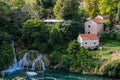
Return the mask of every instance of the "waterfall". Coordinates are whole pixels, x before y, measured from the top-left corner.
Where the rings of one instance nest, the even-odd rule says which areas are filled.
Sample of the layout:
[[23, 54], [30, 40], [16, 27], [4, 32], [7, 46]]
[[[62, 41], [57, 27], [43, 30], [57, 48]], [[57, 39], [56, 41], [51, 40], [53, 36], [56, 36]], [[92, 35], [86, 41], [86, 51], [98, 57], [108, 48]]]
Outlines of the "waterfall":
[[36, 66], [34, 65], [39, 61], [41, 65], [40, 65], [42, 68], [42, 70], [46, 70], [44, 63], [42, 59], [42, 55], [40, 53], [37, 58], [32, 61], [29, 60], [28, 54], [31, 54], [27, 52], [26, 52], [21, 60], [18, 62], [18, 66], [21, 68], [25, 69], [26, 68], [31, 70], [35, 70]]
[[18, 63], [18, 65], [20, 68], [24, 68], [26, 65], [28, 69], [28, 65], [29, 63], [27, 59], [28, 52], [26, 52], [23, 57]]
[[41, 63], [39, 65], [41, 66], [39, 67], [43, 69], [40, 70], [46, 70], [44, 63], [43, 59], [42, 61], [42, 56], [40, 53], [37, 58], [32, 61], [31, 62], [28, 58], [28, 54], [30, 53], [26, 52], [21, 60], [17, 63], [17, 60], [15, 56], [14, 57], [15, 62], [14, 60], [15, 64], [14, 62], [13, 66], [11, 66], [6, 70], [3, 72], [13, 72], [17, 70], [23, 69], [27, 69], [34, 70], [36, 69], [36, 66], [35, 66], [37, 62]]
[[13, 72], [19, 69], [18, 67], [16, 55], [14, 45], [14, 41], [12, 41], [12, 45], [14, 57], [14, 64], [11, 66], [6, 70], [3, 71], [5, 72]]
[[17, 67], [17, 60], [15, 50], [14, 45], [14, 41], [12, 41], [12, 45], [14, 57], [14, 67]]
[[42, 55], [39, 55], [34, 61], [32, 65], [31, 71], [32, 69], [33, 71], [35, 69], [35, 65], [37, 61], [40, 61], [42, 66], [42, 70], [46, 70], [44, 64], [43, 60], [42, 59]]
[[30, 61], [29, 58], [30, 56], [27, 55], [31, 53], [27, 52], [26, 52], [20, 60], [21, 61], [17, 61], [15, 50], [14, 43], [14, 41], [12, 41], [12, 45], [14, 57], [14, 64], [11, 66], [6, 70], [3, 71], [6, 72], [13, 72], [20, 69], [27, 69], [25, 68], [35, 70], [36, 68], [36, 67], [35, 65], [38, 60], [40, 63], [41, 68], [42, 66], [42, 70], [46, 70], [45, 67], [44, 63], [42, 59], [42, 55], [40, 53], [36, 59]]

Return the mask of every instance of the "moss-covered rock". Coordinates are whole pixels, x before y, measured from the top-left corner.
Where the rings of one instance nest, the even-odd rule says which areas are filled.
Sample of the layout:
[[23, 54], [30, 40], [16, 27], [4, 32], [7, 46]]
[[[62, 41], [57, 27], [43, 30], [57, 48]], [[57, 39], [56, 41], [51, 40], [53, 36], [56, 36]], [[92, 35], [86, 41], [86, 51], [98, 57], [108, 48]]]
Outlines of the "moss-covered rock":
[[[18, 62], [20, 66], [25, 67], [33, 68], [32, 67], [33, 65], [35, 69], [41, 69], [42, 61], [41, 63], [41, 59], [44, 63], [45, 67], [48, 67], [50, 64], [50, 62], [47, 56], [47, 54], [43, 54], [36, 50], [24, 50], [22, 51], [18, 54]], [[27, 60], [23, 60], [23, 56], [24, 58], [25, 56], [23, 55], [26, 55], [26, 59]], [[20, 61], [22, 60], [24, 61], [20, 62], [19, 61]]]

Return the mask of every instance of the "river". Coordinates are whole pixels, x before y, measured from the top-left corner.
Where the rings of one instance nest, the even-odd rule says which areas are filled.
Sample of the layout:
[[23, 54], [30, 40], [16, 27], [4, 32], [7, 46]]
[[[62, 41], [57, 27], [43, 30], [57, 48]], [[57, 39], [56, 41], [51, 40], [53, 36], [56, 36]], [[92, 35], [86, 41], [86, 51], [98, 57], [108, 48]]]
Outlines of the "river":
[[30, 76], [25, 73], [30, 72], [32, 71], [24, 70], [19, 70], [11, 73], [5, 73], [4, 76], [1, 75], [0, 77], [2, 78], [3, 77], [4, 79], [5, 80], [9, 80], [13, 79], [17, 77], [21, 77], [25, 79], [23, 80], [116, 80], [114, 79], [109, 78], [98, 76], [94, 76], [84, 75], [76, 73], [72, 73], [65, 71], [51, 70], [47, 70], [43, 72], [44, 71], [33, 71], [37, 73], [38, 74], [34, 76]]

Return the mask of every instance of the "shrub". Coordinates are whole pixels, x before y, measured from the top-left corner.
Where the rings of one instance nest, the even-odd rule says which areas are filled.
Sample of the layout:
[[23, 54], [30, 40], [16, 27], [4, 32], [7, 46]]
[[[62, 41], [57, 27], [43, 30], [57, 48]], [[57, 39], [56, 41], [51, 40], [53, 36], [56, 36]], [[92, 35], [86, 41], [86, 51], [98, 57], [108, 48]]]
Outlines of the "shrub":
[[119, 59], [108, 61], [104, 64], [102, 66], [99, 71], [100, 71], [101, 75], [113, 77], [120, 78], [120, 57]]
[[[4, 41], [2, 47], [0, 47], [0, 53], [1, 51], [0, 56], [0, 63], [1, 67], [0, 65], [0, 70], [6, 69], [7, 68], [11, 65], [13, 64], [13, 57], [14, 59], [13, 55], [13, 51], [11, 45], [12, 44], [8, 44], [10, 43]], [[4, 66], [4, 67], [3, 68], [3, 66]]]

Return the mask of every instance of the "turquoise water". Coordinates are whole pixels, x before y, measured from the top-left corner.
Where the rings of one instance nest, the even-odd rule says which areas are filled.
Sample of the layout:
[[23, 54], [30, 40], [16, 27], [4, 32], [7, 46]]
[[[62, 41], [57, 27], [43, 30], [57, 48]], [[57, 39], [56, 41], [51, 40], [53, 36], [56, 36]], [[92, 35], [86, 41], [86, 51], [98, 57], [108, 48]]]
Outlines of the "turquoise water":
[[[14, 78], [20, 76], [18, 77], [22, 77], [26, 80], [113, 80], [113, 79], [102, 77], [96, 76], [92, 76], [77, 74], [64, 71], [52, 70], [48, 70], [44, 72], [38, 71], [36, 71], [37, 75], [35, 76], [29, 76], [25, 73], [29, 71], [27, 70], [19, 70], [11, 73], [5, 73], [4, 75], [4, 79], [7, 80], [9, 79], [10, 80]], [[1, 75], [0, 77], [2, 77]]]

